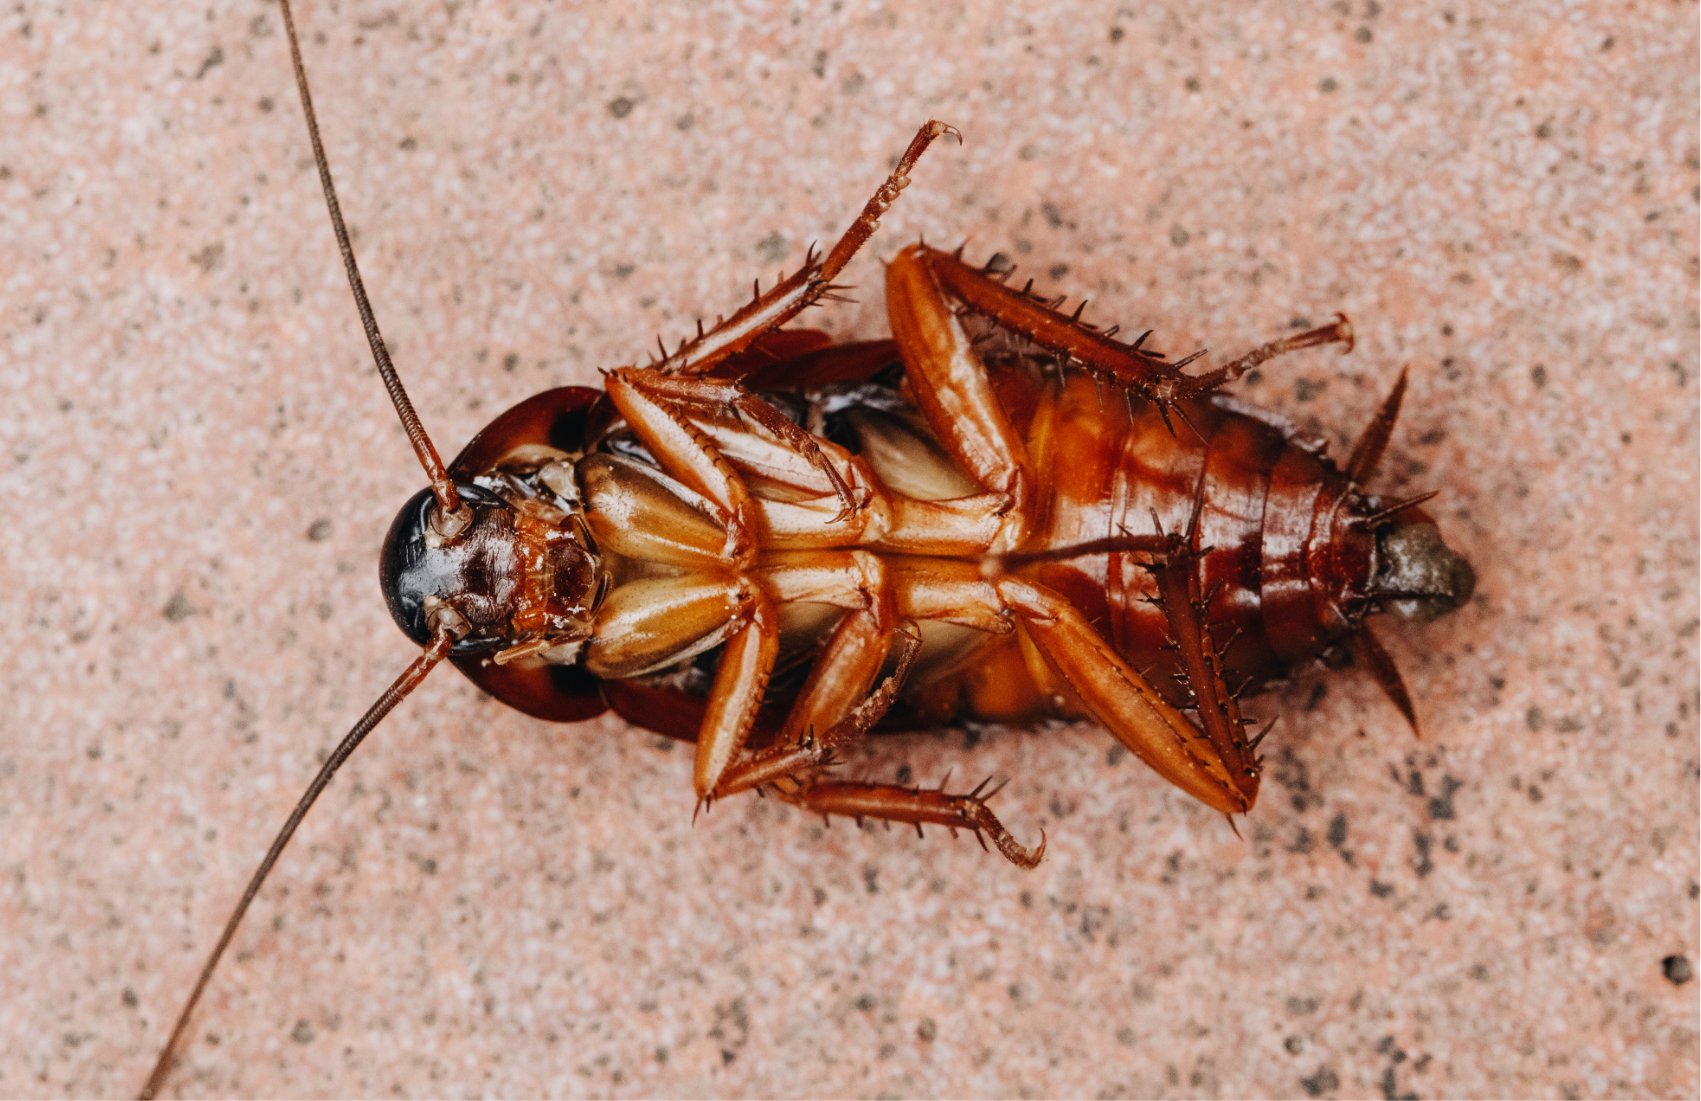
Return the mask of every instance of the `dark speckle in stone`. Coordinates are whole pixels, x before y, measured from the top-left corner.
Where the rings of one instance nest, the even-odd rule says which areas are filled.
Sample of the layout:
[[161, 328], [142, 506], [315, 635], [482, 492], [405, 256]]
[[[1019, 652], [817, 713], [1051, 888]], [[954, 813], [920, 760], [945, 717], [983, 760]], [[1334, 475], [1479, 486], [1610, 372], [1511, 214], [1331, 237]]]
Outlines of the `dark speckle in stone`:
[[1455, 820], [1456, 812], [1453, 803], [1453, 796], [1462, 786], [1461, 782], [1449, 775], [1443, 775], [1439, 793], [1429, 798], [1427, 807], [1429, 816], [1432, 820]]
[[1414, 853], [1411, 859], [1411, 863], [1415, 872], [1420, 878], [1428, 876], [1433, 871], [1435, 866], [1431, 856], [1432, 839], [1429, 834], [1419, 831], [1414, 831]]
[[1315, 1098], [1321, 1097], [1338, 1089], [1340, 1082], [1337, 1073], [1327, 1066], [1320, 1066], [1314, 1074], [1300, 1080], [1300, 1084], [1308, 1096]]
[[777, 232], [771, 232], [757, 243], [756, 250], [758, 258], [765, 263], [776, 263], [784, 259], [789, 247], [787, 240], [784, 236]]

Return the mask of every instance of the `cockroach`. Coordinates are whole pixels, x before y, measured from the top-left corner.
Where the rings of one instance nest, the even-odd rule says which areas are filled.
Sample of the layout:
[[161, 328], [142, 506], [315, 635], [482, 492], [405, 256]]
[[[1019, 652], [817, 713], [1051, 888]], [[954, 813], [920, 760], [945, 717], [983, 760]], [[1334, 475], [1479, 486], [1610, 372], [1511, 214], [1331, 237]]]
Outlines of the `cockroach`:
[[835, 344], [823, 334], [783, 326], [832, 293], [843, 266], [868, 240], [929, 146], [956, 128], [928, 121], [837, 243], [727, 317], [647, 364], [605, 371], [603, 388], [564, 387], [533, 396], [500, 415], [445, 466], [420, 423], [386, 350], [360, 277], [321, 142], [289, 2], [280, 0], [296, 81], [334, 233], [373, 356], [430, 485], [402, 507], [381, 550], [380, 578], [392, 618], [423, 651], [338, 744], [289, 815], [228, 919], [142, 1092], [148, 1098], [163, 1086], [191, 1015], [251, 902], [309, 808], [362, 739], [445, 658], [499, 700], [539, 718], [573, 723], [611, 709], [637, 725], [696, 743], [693, 783], [699, 805], [757, 789], [811, 813], [968, 831], [1022, 868], [1039, 864], [1046, 843], [1021, 844], [989, 809], [986, 786], [963, 792], [836, 779], [833, 764], [877, 727], [918, 729], [966, 718], [1014, 723], [1089, 718], [1166, 779], [1225, 816], [1250, 812], [1259, 792], [1261, 739], [1238, 701], [1322, 657], [1351, 649], [1415, 731], [1416, 714], [1396, 667], [1368, 626], [1373, 612], [1429, 620], [1468, 601], [1475, 577], [1420, 506], [1432, 493], [1390, 501], [1365, 490], [1388, 443], [1407, 383], [1403, 371], [1342, 467], [1279, 418], [1233, 401], [1222, 389], [1273, 357], [1354, 339], [1346, 318], [1271, 342], [1210, 370], [1186, 371], [1203, 353], [1173, 360], [1147, 346], [1149, 331], [1128, 342], [1010, 281], [1011, 269], [914, 244], [889, 263], [885, 287], [891, 339]]

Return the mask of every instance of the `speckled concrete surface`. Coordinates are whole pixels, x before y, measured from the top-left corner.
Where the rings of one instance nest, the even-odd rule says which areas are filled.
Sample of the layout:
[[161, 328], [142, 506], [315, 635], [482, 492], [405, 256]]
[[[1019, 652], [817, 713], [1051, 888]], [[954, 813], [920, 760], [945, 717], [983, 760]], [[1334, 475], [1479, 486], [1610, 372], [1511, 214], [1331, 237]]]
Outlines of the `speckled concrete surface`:
[[[505, 712], [450, 673], [430, 681], [353, 761], [286, 858], [210, 993], [174, 1088], [195, 1095], [1696, 1095], [1697, 963], [1697, 36], [1694, 4], [1268, 5], [1234, 20], [1218, 5], [1052, 4], [1022, 19], [971, 5], [719, 5], [699, 16], [672, 5], [306, 3], [301, 13], [329, 143], [381, 320], [428, 425], [448, 452], [511, 401], [641, 355], [657, 331], [675, 338], [843, 226], [922, 118], [954, 121], [969, 143], [930, 154], [872, 250], [886, 256], [916, 237], [1010, 253], [1045, 285], [1093, 299], [1090, 315], [1228, 353], [1340, 308], [1357, 323], [1358, 351], [1284, 363], [1243, 393], [1344, 445], [1406, 362], [1413, 384], [1385, 487], [1440, 488], [1443, 522], [1482, 576], [1477, 601], [1450, 621], [1386, 634], [1419, 703], [1427, 737], [1415, 743], [1361, 674], [1316, 677], [1253, 708], [1283, 714], [1265, 796], [1238, 841], [1219, 820], [1109, 749], [1100, 730], [954, 732], [880, 745], [869, 773], [1011, 777], [999, 807], [1019, 835], [1052, 839], [1044, 867], [1023, 875], [965, 842], [819, 825], [754, 799], [726, 805], [693, 829], [687, 757], [611, 720], [554, 728]], [[0, 500], [0, 610], [0, 1095], [104, 1095], [136, 1089], [240, 885], [321, 755], [411, 655], [375, 589], [375, 551], [394, 510], [421, 482], [369, 367], [313, 179], [275, 7], [268, 3], [54, 5], [26, 2], [0, 17]], [[841, 335], [883, 335], [877, 259], [852, 269], [862, 300], [813, 317]]]

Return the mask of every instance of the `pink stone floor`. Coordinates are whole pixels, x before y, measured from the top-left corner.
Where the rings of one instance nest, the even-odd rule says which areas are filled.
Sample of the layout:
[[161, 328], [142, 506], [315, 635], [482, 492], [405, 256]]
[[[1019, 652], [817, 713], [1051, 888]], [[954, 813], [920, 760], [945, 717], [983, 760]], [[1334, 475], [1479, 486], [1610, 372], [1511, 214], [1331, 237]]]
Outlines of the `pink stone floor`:
[[[1044, 866], [1024, 875], [965, 841], [810, 822], [771, 802], [735, 800], [692, 827], [687, 755], [610, 719], [554, 728], [508, 712], [447, 672], [427, 683], [355, 758], [288, 853], [211, 990], [172, 1090], [192, 1095], [1223, 1095], [1696, 1096], [1698, 984], [1666, 977], [1697, 965], [1697, 21], [1694, 3], [1342, 4], [1040, 4], [1030, 13], [972, 4], [302, 3], [310, 69], [378, 314], [428, 426], [448, 453], [513, 400], [627, 362], [743, 297], [845, 225], [922, 119], [948, 119], [969, 141], [931, 153], [851, 277], [859, 298], [810, 317], [842, 336], [884, 335], [879, 260], [916, 238], [1009, 254], [1044, 287], [1092, 298], [1089, 319], [1157, 329], [1162, 348], [1230, 353], [1342, 309], [1358, 326], [1355, 354], [1306, 353], [1241, 392], [1344, 448], [1405, 363], [1413, 382], [1382, 489], [1442, 489], [1437, 513], [1482, 577], [1476, 601], [1448, 621], [1385, 633], [1418, 702], [1425, 738], [1415, 741], [1361, 673], [1309, 676], [1251, 709], [1280, 715], [1263, 801], [1235, 834], [1083, 727], [885, 741], [856, 771], [1011, 778], [998, 807], [1020, 837], [1051, 839]], [[411, 656], [376, 591], [376, 550], [396, 507], [422, 483], [367, 360], [313, 176], [273, 2], [46, 4], [24, 0], [0, 20], [0, 874], [0, 1096], [114, 1095], [136, 1090], [241, 884], [322, 754]]]

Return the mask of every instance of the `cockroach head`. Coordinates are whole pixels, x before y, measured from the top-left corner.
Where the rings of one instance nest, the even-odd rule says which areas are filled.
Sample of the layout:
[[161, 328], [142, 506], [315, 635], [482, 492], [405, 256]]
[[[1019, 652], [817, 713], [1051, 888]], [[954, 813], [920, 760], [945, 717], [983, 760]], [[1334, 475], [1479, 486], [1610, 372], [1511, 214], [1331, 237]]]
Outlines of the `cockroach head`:
[[539, 522], [477, 484], [456, 483], [456, 491], [473, 515], [458, 532], [444, 534], [434, 493], [429, 488], [411, 498], [399, 512], [385, 540], [380, 562], [380, 580], [390, 612], [404, 634], [424, 647], [437, 631], [448, 630], [455, 638], [453, 654], [471, 654], [525, 647], [528, 653], [579, 642], [590, 635], [589, 625], [601, 592], [597, 556], [587, 537], [575, 538], [572, 528]]
[[1475, 571], [1462, 555], [1446, 546], [1435, 523], [1420, 511], [1414, 510], [1394, 516], [1376, 530], [1376, 568], [1368, 594], [1390, 611], [1407, 619], [1426, 622], [1462, 607], [1472, 596], [1476, 582]]

